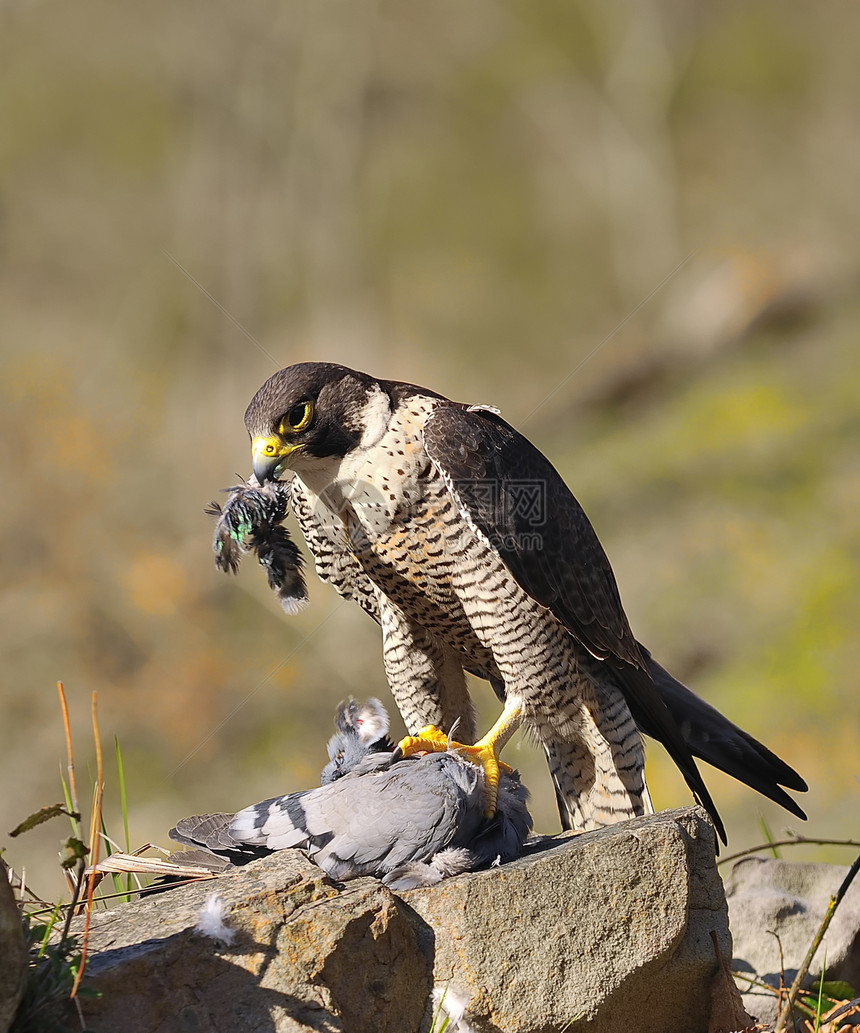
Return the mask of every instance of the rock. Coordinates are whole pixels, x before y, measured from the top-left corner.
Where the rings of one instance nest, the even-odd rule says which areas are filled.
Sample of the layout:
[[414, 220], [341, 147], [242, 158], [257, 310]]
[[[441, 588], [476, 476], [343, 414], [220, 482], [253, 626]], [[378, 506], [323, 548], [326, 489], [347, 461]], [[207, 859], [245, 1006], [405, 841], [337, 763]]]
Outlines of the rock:
[[27, 954], [20, 913], [9, 882], [7, 867], [0, 857], [0, 1033], [6, 1033], [12, 1021], [24, 990], [26, 972]]
[[[712, 830], [702, 810], [690, 809], [638, 819], [596, 832], [552, 840], [513, 864], [396, 895], [371, 878], [336, 885], [296, 851], [283, 851], [209, 882], [173, 890], [92, 916], [87, 984], [102, 992], [102, 999], [82, 999], [87, 1028], [138, 1033], [242, 1031], [378, 1033], [413, 1033], [430, 1028], [430, 989], [465, 1007], [465, 1021], [472, 1030], [516, 1033], [634, 1029], [639, 1033], [707, 1033], [712, 981], [719, 967], [711, 931], [726, 961], [731, 955], [725, 900], [714, 863]], [[193, 931], [202, 906], [213, 890], [221, 897], [233, 940], [227, 945]]]
[[719, 964], [710, 934], [714, 930], [725, 959], [732, 957], [724, 894], [715, 866], [713, 832], [702, 811], [670, 811], [567, 839], [547, 850], [481, 876], [453, 879], [434, 888], [411, 891], [403, 896], [433, 931], [434, 981], [466, 1005], [466, 1019], [475, 1030], [526, 1033], [533, 1030], [602, 1031], [635, 1030], [639, 1033], [708, 1030], [711, 984]]
[[[244, 1033], [338, 1030], [399, 1033], [418, 1028], [431, 986], [431, 964], [418, 947], [418, 925], [406, 907], [377, 881], [363, 878], [338, 888], [298, 851], [282, 851], [212, 881], [166, 891], [136, 903], [92, 914], [87, 983], [102, 992], [101, 1000], [81, 1000], [88, 1029], [145, 1033], [192, 1030], [199, 1033], [241, 1029]], [[228, 928], [236, 933], [229, 945], [195, 931], [201, 909], [213, 892], [220, 896]]]
[[[848, 871], [847, 867], [824, 864], [794, 863], [782, 860], [750, 857], [736, 863], [726, 882], [730, 924], [734, 940], [734, 970], [753, 974], [776, 988], [780, 984], [780, 943], [783, 956], [785, 985], [791, 984], [824, 916], [831, 896], [836, 893]], [[840, 904], [810, 968], [809, 985], [819, 978], [826, 957], [826, 979], [846, 981], [860, 993], [860, 879], [855, 879]], [[749, 987], [749, 982], [737, 979], [747, 1010], [762, 1022], [773, 1022], [777, 1011], [775, 995]]]

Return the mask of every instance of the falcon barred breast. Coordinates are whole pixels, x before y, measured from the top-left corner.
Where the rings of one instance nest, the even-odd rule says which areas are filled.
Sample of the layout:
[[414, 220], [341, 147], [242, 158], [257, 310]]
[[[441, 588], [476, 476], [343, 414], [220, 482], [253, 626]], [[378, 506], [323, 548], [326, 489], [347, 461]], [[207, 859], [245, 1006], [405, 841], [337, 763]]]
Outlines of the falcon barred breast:
[[801, 817], [806, 817], [783, 787], [802, 792], [807, 785], [791, 767], [668, 674], [636, 640], [627, 621], [610, 564], [585, 513], [550, 462], [492, 408], [458, 403], [422, 387], [381, 379], [331, 363], [299, 363], [270, 376], [251, 401], [244, 418], [252, 440], [253, 471], [260, 484], [291, 477], [290, 501], [321, 578], [370, 614], [382, 628], [384, 668], [395, 700], [410, 733], [435, 726], [411, 749], [445, 749], [444, 736], [457, 721], [457, 739], [473, 744], [476, 731], [464, 672], [487, 679], [505, 708], [497, 725], [474, 747], [491, 786], [498, 773], [498, 752], [520, 723], [527, 725], [546, 753], [564, 829], [588, 830], [652, 810], [644, 776], [642, 732], [662, 742], [725, 840], [723, 825], [694, 761], [694, 755], [720, 768]]

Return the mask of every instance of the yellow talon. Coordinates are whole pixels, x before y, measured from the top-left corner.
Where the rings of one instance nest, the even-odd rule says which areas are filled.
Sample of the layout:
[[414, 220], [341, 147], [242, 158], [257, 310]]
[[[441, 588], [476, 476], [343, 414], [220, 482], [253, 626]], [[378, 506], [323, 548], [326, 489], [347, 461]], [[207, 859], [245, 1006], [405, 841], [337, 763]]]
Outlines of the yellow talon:
[[446, 752], [454, 749], [465, 758], [483, 769], [485, 780], [485, 817], [492, 817], [496, 810], [500, 772], [511, 772], [513, 768], [499, 760], [498, 754], [522, 721], [522, 707], [518, 699], [507, 701], [503, 714], [490, 731], [474, 745], [462, 744], [448, 738], [442, 731], [431, 725], [421, 729], [417, 735], [404, 737], [398, 745], [404, 756], [409, 756], [424, 752]]
[[446, 752], [449, 744], [447, 736], [439, 729], [431, 724], [421, 729], [417, 735], [404, 737], [398, 745], [405, 757], [423, 752]]
[[489, 819], [496, 813], [500, 772], [513, 770], [510, 766], [499, 760], [494, 743], [490, 742], [485, 737], [473, 746], [458, 746], [457, 750], [464, 758], [481, 767], [484, 773], [485, 787], [485, 801], [484, 816]]

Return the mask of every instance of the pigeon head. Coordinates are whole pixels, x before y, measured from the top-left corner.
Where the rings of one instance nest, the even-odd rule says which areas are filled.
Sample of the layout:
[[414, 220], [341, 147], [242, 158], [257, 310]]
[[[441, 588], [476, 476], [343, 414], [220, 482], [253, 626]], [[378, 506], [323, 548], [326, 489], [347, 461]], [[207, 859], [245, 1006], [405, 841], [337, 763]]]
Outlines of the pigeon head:
[[322, 771], [321, 784], [325, 785], [338, 779], [349, 773], [370, 753], [387, 752], [394, 748], [388, 737], [389, 719], [386, 710], [378, 699], [372, 698], [362, 704], [352, 699], [340, 703], [335, 718], [336, 734], [328, 741], [329, 762]]

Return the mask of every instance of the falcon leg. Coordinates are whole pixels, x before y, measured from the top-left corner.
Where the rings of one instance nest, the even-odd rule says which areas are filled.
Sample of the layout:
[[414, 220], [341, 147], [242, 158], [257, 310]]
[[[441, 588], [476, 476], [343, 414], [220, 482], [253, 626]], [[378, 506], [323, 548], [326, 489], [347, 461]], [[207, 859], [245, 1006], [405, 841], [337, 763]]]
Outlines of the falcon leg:
[[460, 735], [468, 741], [474, 741], [475, 734], [473, 710], [461, 662], [454, 650], [448, 648], [425, 629], [408, 618], [384, 596], [380, 600], [380, 617], [383, 633], [383, 657], [387, 679], [393, 695], [407, 728], [411, 732], [433, 725], [448, 730], [459, 720]]
[[429, 726], [421, 730], [418, 735], [405, 737], [398, 745], [405, 756], [422, 752], [444, 752], [454, 750], [483, 769], [485, 780], [485, 817], [491, 817], [495, 814], [498, 795], [498, 786], [501, 771], [512, 771], [510, 767], [499, 760], [500, 752], [522, 723], [524, 716], [523, 705], [519, 697], [514, 696], [507, 700], [502, 714], [488, 733], [473, 745], [465, 745], [452, 740], [434, 726]]

